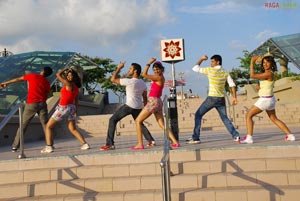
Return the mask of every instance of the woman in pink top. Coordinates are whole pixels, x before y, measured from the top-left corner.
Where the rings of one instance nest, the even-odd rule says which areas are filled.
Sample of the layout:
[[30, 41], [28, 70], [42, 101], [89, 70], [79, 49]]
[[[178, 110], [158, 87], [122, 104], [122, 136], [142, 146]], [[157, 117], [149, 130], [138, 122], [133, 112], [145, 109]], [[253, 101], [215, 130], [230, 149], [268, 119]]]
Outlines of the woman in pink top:
[[[160, 98], [162, 94], [163, 89], [165, 80], [164, 75], [163, 77], [164, 68], [160, 62], [159, 61], [155, 62], [156, 60], [155, 58], [151, 58], [145, 68], [142, 74], [144, 78], [152, 81], [150, 88], [150, 91], [148, 95], [148, 99], [147, 103], [140, 113], [135, 122], [136, 122], [136, 127], [138, 139], [138, 144], [135, 146], [131, 147], [132, 150], [140, 150], [144, 149], [142, 134], [142, 125], [145, 119], [146, 120], [153, 113], [159, 125], [163, 130], [164, 128], [164, 121], [163, 117], [162, 108], [163, 104], [161, 99]], [[170, 128], [169, 130], [169, 137], [172, 142], [172, 143], [171, 147], [176, 148], [180, 146], [178, 142], [175, 138]], [[148, 73], [149, 67], [150, 67], [153, 62], [153, 69], [154, 75], [149, 75]]]
[[78, 107], [78, 97], [79, 89], [81, 86], [81, 82], [79, 77], [76, 71], [70, 68], [66, 68], [68, 69], [60, 70], [56, 75], [58, 80], [64, 84], [61, 90], [61, 94], [60, 101], [55, 111], [49, 120], [46, 126], [45, 132], [46, 138], [46, 145], [41, 151], [41, 153], [50, 153], [54, 151], [53, 144], [52, 128], [60, 121], [67, 118], [68, 122], [68, 128], [71, 133], [80, 141], [81, 145], [81, 150], [86, 150], [90, 148], [90, 147], [87, 143], [84, 138], [79, 132], [76, 128], [75, 124], [77, 107]]

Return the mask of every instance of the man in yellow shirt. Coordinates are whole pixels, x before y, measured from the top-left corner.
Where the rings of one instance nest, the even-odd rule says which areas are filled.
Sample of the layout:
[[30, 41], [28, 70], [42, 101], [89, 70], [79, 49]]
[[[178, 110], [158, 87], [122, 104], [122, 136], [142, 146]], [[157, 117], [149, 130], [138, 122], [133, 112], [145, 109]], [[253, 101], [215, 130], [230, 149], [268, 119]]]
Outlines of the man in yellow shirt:
[[227, 116], [225, 98], [225, 85], [227, 81], [232, 91], [233, 98], [232, 103], [233, 105], [237, 104], [236, 91], [236, 86], [229, 73], [226, 72], [222, 67], [222, 57], [219, 55], [213, 55], [211, 58], [211, 66], [204, 68], [200, 68], [201, 63], [209, 58], [205, 54], [197, 61], [196, 65], [192, 68], [193, 71], [207, 75], [209, 82], [209, 91], [208, 96], [205, 100], [200, 106], [197, 110], [195, 114], [195, 124], [192, 137], [188, 141], [189, 144], [200, 144], [200, 133], [202, 117], [209, 111], [214, 108], [217, 110], [221, 118], [229, 133], [231, 134], [234, 141], [239, 143], [240, 139], [239, 133], [235, 128], [232, 123]]

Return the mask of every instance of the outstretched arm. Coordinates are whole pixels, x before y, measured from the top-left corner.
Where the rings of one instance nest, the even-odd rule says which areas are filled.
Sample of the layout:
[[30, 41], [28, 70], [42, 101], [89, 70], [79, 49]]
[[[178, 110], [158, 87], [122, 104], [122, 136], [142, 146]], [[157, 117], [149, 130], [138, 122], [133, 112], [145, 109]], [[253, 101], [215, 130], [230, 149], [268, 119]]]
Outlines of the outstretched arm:
[[24, 81], [24, 76], [20, 76], [22, 77], [15, 78], [7, 81], [0, 84], [0, 89], [7, 87], [7, 85], [18, 82], [23, 81]]

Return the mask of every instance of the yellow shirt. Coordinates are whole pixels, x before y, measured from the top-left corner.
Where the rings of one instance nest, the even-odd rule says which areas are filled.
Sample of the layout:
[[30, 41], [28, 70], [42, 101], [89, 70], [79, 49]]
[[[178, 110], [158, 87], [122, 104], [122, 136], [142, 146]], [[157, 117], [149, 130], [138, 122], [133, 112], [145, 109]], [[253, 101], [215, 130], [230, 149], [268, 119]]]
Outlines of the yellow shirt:
[[227, 80], [228, 74], [224, 69], [220, 68], [209, 67], [207, 68], [203, 68], [201, 69], [201, 73], [206, 74], [208, 78], [209, 82], [209, 91], [208, 96], [219, 97], [224, 97], [225, 95], [225, 84]]

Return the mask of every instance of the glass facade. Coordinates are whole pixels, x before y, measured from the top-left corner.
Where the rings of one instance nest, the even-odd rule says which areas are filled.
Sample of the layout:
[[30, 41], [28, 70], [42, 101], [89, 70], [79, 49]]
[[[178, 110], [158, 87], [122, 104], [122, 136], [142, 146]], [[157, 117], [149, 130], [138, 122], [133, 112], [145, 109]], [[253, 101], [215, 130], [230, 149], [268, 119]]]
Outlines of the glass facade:
[[274, 57], [279, 59], [282, 58], [287, 58], [289, 62], [293, 63], [299, 70], [300, 68], [300, 33], [296, 34], [293, 34], [284, 36], [274, 37], [269, 39], [260, 46], [250, 53], [250, 55], [262, 55], [269, 52], [270, 53], [274, 55]]
[[[87, 58], [77, 53], [73, 52], [57, 52], [39, 51], [35, 51], [37, 52], [32, 52], [13, 55], [6, 57], [0, 57], [0, 83], [9, 80], [13, 78], [19, 77], [27, 73], [39, 73], [46, 66], [50, 66], [53, 70], [53, 74], [46, 78], [51, 82], [51, 86], [56, 83], [56, 78], [55, 74], [59, 69], [63, 69], [67, 66], [79, 66], [86, 70], [96, 68], [97, 64], [94, 63]], [[11, 109], [15, 107], [15, 105], [26, 100], [27, 92], [27, 82], [20, 82], [18, 83], [10, 84], [5, 88], [0, 90], [0, 115], [4, 115], [8, 114]]]

